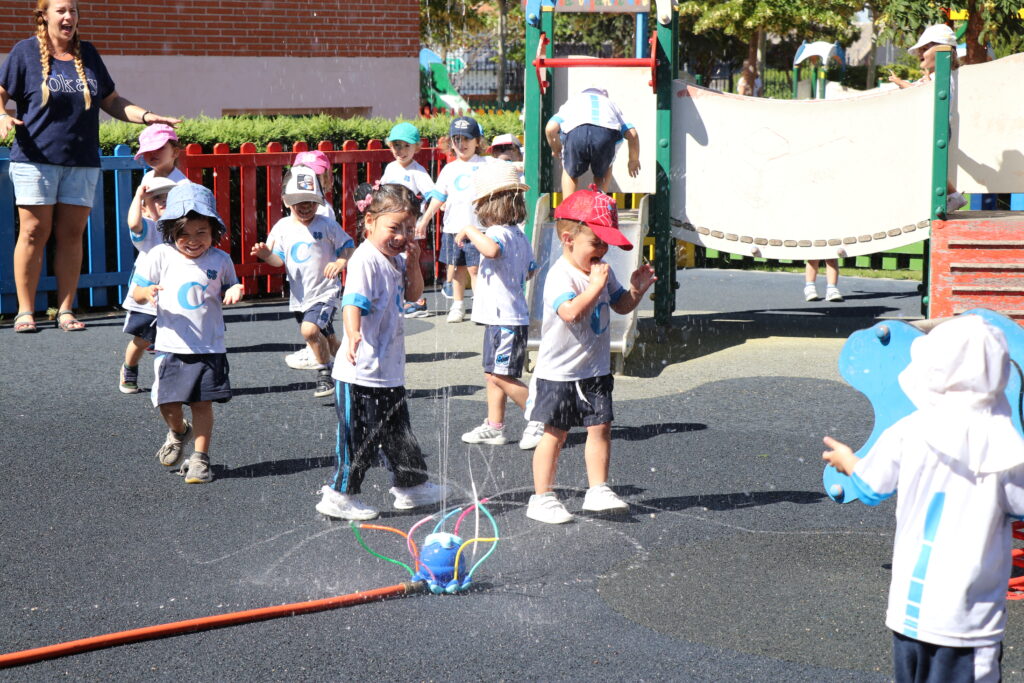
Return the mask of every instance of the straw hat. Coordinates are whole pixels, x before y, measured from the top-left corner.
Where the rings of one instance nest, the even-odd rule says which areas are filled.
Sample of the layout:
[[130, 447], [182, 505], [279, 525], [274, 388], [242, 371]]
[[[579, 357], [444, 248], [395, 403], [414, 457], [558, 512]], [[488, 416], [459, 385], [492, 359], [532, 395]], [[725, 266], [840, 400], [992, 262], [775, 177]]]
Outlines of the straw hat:
[[483, 165], [474, 176], [474, 204], [498, 192], [511, 190], [522, 192], [528, 190], [529, 186], [522, 182], [519, 169], [515, 164], [498, 160], [494, 160]]

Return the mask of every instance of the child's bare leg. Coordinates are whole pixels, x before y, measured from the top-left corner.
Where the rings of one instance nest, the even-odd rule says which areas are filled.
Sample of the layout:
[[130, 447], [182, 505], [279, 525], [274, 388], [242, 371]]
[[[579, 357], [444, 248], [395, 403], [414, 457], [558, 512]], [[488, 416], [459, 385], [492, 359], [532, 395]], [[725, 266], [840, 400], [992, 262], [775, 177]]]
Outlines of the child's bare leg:
[[168, 426], [171, 430], [178, 434], [182, 434], [186, 429], [186, 422], [184, 418], [182, 403], [166, 403], [159, 406], [160, 413]]
[[528, 395], [528, 388], [520, 381], [511, 377], [489, 373], [484, 373], [488, 382], [487, 387], [488, 421], [494, 424], [504, 423], [506, 398], [510, 398], [521, 408], [525, 410], [525, 405]]
[[209, 454], [209, 450], [214, 420], [212, 402], [210, 401], [202, 401], [190, 404], [192, 414], [195, 451]]
[[587, 427], [588, 434], [585, 446], [585, 461], [589, 486], [593, 487], [608, 482], [611, 445], [610, 438], [611, 423], [604, 424]]
[[826, 277], [827, 285], [831, 287], [836, 287], [839, 275], [838, 263], [838, 259], [829, 259], [825, 261], [826, 265]]
[[598, 187], [603, 193], [607, 193], [612, 179], [613, 171], [612, 167], [610, 165], [608, 169], [602, 177], [598, 179], [597, 183]]
[[561, 184], [563, 197], [567, 197], [576, 191], [577, 180], [569, 176], [568, 172], [563, 169], [562, 173]]
[[466, 266], [455, 266], [453, 269], [453, 274], [450, 279], [453, 286], [453, 301], [460, 302], [464, 299], [466, 284], [465, 286]]
[[478, 266], [467, 266], [467, 270], [469, 277], [470, 285], [473, 290], [477, 289], [476, 288], [476, 279], [478, 271]]
[[124, 364], [129, 367], [134, 367], [138, 365], [145, 351], [149, 347], [150, 342], [138, 336], [133, 336], [125, 349]]
[[807, 260], [805, 267], [805, 284], [813, 284], [816, 280], [819, 271], [820, 261], [818, 260]]
[[445, 264], [445, 272], [446, 282], [453, 283], [453, 287], [454, 285], [453, 281], [455, 274], [456, 266], [449, 264]]
[[331, 356], [336, 356], [339, 348], [340, 348], [340, 341], [335, 333], [331, 335], [327, 335], [326, 338], [328, 346]]
[[315, 323], [304, 321], [300, 327], [300, 331], [310, 348], [316, 361], [325, 366], [330, 360], [330, 350], [328, 342], [322, 333], [320, 329]]
[[546, 425], [544, 434], [535, 450], [532, 463], [535, 491], [538, 495], [552, 491], [553, 487], [559, 454], [567, 435], [565, 431]]

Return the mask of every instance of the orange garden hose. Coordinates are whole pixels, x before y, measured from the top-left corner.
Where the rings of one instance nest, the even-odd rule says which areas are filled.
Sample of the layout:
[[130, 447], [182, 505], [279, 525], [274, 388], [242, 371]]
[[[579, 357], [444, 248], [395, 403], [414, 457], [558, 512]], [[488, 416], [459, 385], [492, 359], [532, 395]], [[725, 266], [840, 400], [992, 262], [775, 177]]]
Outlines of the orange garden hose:
[[415, 581], [323, 599], [248, 610], [180, 621], [123, 631], [0, 655], [0, 668], [7, 668], [113, 646], [193, 632], [270, 619], [357, 605], [420, 592], [426, 587], [423, 581]]

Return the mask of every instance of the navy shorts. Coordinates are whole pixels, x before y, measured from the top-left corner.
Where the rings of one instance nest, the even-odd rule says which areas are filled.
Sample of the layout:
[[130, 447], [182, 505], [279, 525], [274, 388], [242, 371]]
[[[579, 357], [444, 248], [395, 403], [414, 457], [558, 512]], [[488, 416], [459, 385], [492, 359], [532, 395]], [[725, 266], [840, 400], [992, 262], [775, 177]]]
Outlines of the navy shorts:
[[331, 336], [335, 335], [335, 330], [333, 326], [334, 313], [336, 309], [336, 301], [315, 304], [305, 311], [294, 311], [294, 316], [297, 323], [310, 322], [316, 324], [321, 331], [326, 336]]
[[229, 366], [226, 353], [200, 354], [178, 354], [161, 352], [157, 354], [154, 363], [154, 371], [155, 379], [152, 386], [152, 398], [154, 406], [172, 403], [190, 403], [210, 401], [223, 403], [229, 401], [232, 395], [229, 379]]
[[595, 180], [606, 174], [614, 159], [617, 143], [623, 139], [619, 131], [591, 124], [583, 124], [574, 128], [563, 136], [562, 166], [572, 179], [578, 178], [591, 168]]
[[1002, 643], [980, 647], [962, 647], [940, 646], [924, 642], [893, 632], [893, 646], [894, 678], [897, 683], [934, 683], [986, 681], [1000, 681], [1002, 651]]
[[455, 266], [468, 266], [473, 267], [478, 266], [480, 258], [479, 251], [468, 239], [461, 247], [455, 244], [455, 233], [442, 233], [441, 248], [439, 258], [439, 262]]
[[529, 325], [511, 326], [487, 325], [484, 333], [483, 348], [483, 372], [509, 377], [518, 378], [522, 376], [525, 365]]
[[562, 431], [578, 426], [588, 427], [611, 423], [613, 419], [612, 401], [613, 375], [607, 375], [575, 381], [556, 381], [534, 378], [527, 407], [527, 420], [538, 421]]
[[147, 341], [151, 344], [155, 343], [156, 337], [156, 316], [151, 314], [134, 311], [128, 311], [124, 322], [123, 331], [128, 334], [141, 338]]

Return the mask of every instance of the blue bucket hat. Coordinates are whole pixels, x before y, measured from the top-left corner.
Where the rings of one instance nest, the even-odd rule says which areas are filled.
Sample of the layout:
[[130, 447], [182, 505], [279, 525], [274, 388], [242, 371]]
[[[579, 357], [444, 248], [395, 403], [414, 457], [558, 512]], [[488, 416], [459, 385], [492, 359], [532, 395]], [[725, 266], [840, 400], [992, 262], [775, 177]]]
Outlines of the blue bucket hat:
[[474, 118], [467, 116], [463, 116], [455, 119], [450, 123], [449, 134], [450, 137], [460, 136], [470, 138], [484, 137], [484, 133], [482, 128]]
[[162, 231], [165, 225], [182, 217], [193, 211], [216, 220], [224, 231], [228, 229], [217, 212], [213, 192], [204, 186], [187, 181], [182, 181], [170, 190], [167, 197], [165, 210], [160, 218], [160, 226]]
[[402, 141], [412, 145], [421, 143], [420, 133], [415, 125], [409, 122], [402, 122], [395, 125], [391, 130], [385, 141], [387, 143], [395, 141]]

